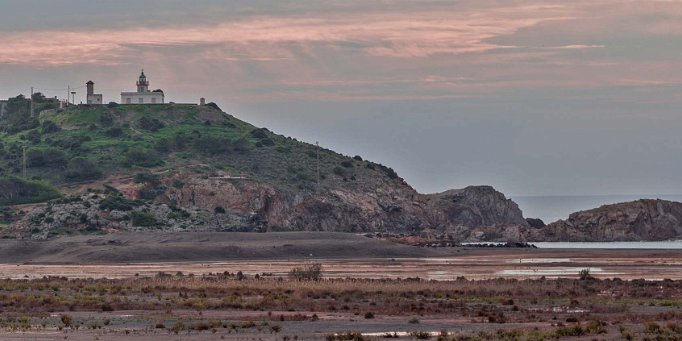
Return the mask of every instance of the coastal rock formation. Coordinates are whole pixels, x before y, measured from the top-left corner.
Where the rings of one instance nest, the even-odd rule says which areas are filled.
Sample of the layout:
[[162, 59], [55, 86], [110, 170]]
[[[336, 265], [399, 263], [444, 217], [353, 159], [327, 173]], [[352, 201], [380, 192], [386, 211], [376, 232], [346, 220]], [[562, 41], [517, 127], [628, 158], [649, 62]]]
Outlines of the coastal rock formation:
[[[475, 186], [429, 195], [421, 195], [402, 181], [377, 183], [354, 189], [342, 188], [327, 189], [318, 193], [303, 193], [279, 189], [270, 185], [249, 181], [219, 177], [208, 179], [187, 176], [186, 185], [181, 188], [170, 188], [160, 202], [172, 203], [184, 207], [195, 207], [210, 211], [225, 208], [247, 218], [254, 224], [259, 224], [269, 231], [294, 230], [360, 232], [393, 232], [413, 234], [423, 233], [438, 234], [453, 240], [489, 240], [480, 238], [491, 234], [491, 230], [500, 230], [494, 234], [504, 240], [520, 240], [521, 230], [529, 227], [516, 203], [490, 186]], [[476, 232], [476, 228], [487, 228], [488, 233]], [[513, 233], [504, 230], [510, 226]], [[514, 235], [512, 239], [506, 239], [507, 235]]]
[[57, 200], [47, 205], [38, 205], [6, 231], [16, 238], [29, 237], [35, 239], [44, 239], [58, 234], [65, 229], [83, 233], [101, 231], [218, 231], [322, 231], [345, 232], [382, 232], [424, 236], [441, 240], [460, 241], [522, 241], [527, 226], [517, 205], [489, 186], [474, 186], [432, 195], [421, 195], [408, 186], [384, 186], [369, 192], [355, 192], [340, 190], [316, 194], [304, 194], [279, 189], [270, 185], [241, 179], [207, 178], [185, 175], [182, 188], [171, 187], [152, 203], [140, 199], [131, 184], [119, 183], [120, 193], [91, 194]]
[[530, 228], [525, 238], [530, 241], [638, 241], [654, 241], [674, 239], [682, 237], [682, 203], [662, 200], [643, 199], [635, 201], [602, 206], [598, 208], [574, 213], [566, 220], [560, 220], [541, 228]]

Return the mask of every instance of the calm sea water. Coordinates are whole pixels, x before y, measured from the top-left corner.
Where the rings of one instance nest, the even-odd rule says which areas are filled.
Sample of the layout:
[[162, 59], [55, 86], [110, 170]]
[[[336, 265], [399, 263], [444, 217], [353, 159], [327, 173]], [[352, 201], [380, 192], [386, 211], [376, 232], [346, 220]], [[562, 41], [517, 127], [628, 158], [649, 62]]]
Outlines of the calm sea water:
[[[657, 249], [666, 250], [671, 249], [678, 250], [682, 250], [682, 240], [676, 240], [672, 241], [648, 241], [626, 242], [529, 242], [538, 248], [563, 249]], [[462, 245], [496, 244], [500, 245], [505, 243], [499, 242], [472, 242], [470, 243], [462, 243]]]
[[550, 248], [565, 249], [569, 248], [574, 249], [682, 249], [682, 240], [675, 241], [653, 241], [631, 242], [533, 242], [531, 243], [539, 248]]
[[661, 199], [682, 202], [682, 194], [677, 195], [615, 195], [593, 196], [517, 196], [512, 198], [519, 206], [523, 212], [524, 217], [541, 218], [546, 224], [561, 219], [567, 219], [570, 213], [598, 207], [602, 205], [636, 200], [641, 199]]

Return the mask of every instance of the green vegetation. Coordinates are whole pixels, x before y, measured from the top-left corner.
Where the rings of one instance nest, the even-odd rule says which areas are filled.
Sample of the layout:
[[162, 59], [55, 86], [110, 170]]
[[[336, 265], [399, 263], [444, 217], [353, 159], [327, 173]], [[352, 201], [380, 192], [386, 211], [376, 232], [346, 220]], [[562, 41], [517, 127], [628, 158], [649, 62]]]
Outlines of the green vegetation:
[[100, 209], [105, 210], [110, 210], [129, 211], [136, 207], [140, 205], [140, 203], [135, 201], [129, 200], [121, 196], [109, 196], [102, 200], [99, 205]]
[[0, 205], [9, 205], [42, 202], [60, 197], [61, 195], [58, 190], [44, 181], [23, 179], [6, 175], [5, 177], [0, 178]]
[[[58, 109], [58, 102], [38, 94], [34, 96], [34, 116], [30, 115], [30, 101], [22, 96], [9, 99], [6, 114], [0, 120], [0, 175], [14, 184], [21, 182], [17, 177], [22, 174], [24, 150], [26, 150], [27, 178], [43, 179], [39, 183], [21, 179], [23, 187], [32, 189], [32, 194], [4, 199], [7, 204], [33, 202], [57, 196], [52, 185], [82, 183], [112, 176], [123, 176], [139, 173], [141, 167], [162, 175], [156, 181], [143, 181], [142, 198], [151, 199], [170, 188], [183, 188], [184, 181], [174, 178], [165, 181], [189, 164], [202, 164], [206, 175], [219, 170], [278, 187], [311, 192], [317, 188], [317, 157], [319, 153], [321, 188], [331, 188], [389, 181], [398, 177], [391, 168], [366, 161], [358, 156], [353, 158], [276, 134], [265, 128], [258, 128], [219, 111], [214, 104], [204, 106], [171, 104], [157, 105], [130, 105], [80, 106]], [[42, 193], [35, 195], [35, 188], [50, 188]]]
[[68, 166], [64, 175], [67, 180], [74, 181], [81, 181], [94, 180], [99, 178], [102, 176], [102, 172], [96, 164], [91, 160], [81, 157], [75, 157], [69, 162]]
[[156, 226], [157, 222], [153, 215], [150, 214], [146, 212], [139, 211], [135, 211], [131, 213], [131, 218], [133, 226], [143, 227], [147, 227]]

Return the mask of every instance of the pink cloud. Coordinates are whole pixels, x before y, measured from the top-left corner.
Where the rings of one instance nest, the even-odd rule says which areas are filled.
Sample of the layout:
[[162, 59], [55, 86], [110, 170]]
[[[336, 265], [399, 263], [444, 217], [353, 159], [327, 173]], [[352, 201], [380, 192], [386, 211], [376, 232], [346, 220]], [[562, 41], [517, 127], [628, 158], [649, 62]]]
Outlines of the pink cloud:
[[232, 60], [248, 59], [265, 61], [290, 57], [284, 45], [292, 42], [329, 44], [333, 46], [345, 42], [358, 43], [366, 54], [374, 56], [405, 57], [422, 57], [440, 53], [460, 54], [481, 52], [489, 50], [509, 47], [491, 43], [486, 41], [496, 36], [512, 33], [519, 29], [532, 26], [544, 21], [566, 19], [566, 10], [562, 7], [527, 7], [509, 6], [491, 10], [473, 9], [461, 11], [426, 11], [411, 13], [394, 12], [382, 13], [359, 13], [353, 16], [333, 14], [319, 18], [301, 17], [264, 17], [250, 18], [214, 26], [196, 26], [177, 28], [138, 27], [120, 30], [70, 31], [47, 31], [7, 33], [0, 37], [3, 53], [0, 57], [0, 63], [57, 65], [72, 64], [115, 64], [127, 53], [136, 47], [174, 46], [212, 44], [233, 46], [232, 55], [218, 54], [204, 56]]

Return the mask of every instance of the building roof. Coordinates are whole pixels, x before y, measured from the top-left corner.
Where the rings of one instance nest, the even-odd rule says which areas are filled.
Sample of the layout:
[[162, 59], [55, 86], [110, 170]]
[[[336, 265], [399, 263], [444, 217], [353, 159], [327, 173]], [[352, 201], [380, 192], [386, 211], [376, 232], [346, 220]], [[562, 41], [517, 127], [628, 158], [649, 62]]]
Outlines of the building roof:
[[90, 80], [85, 84], [94, 84], [94, 82]]

